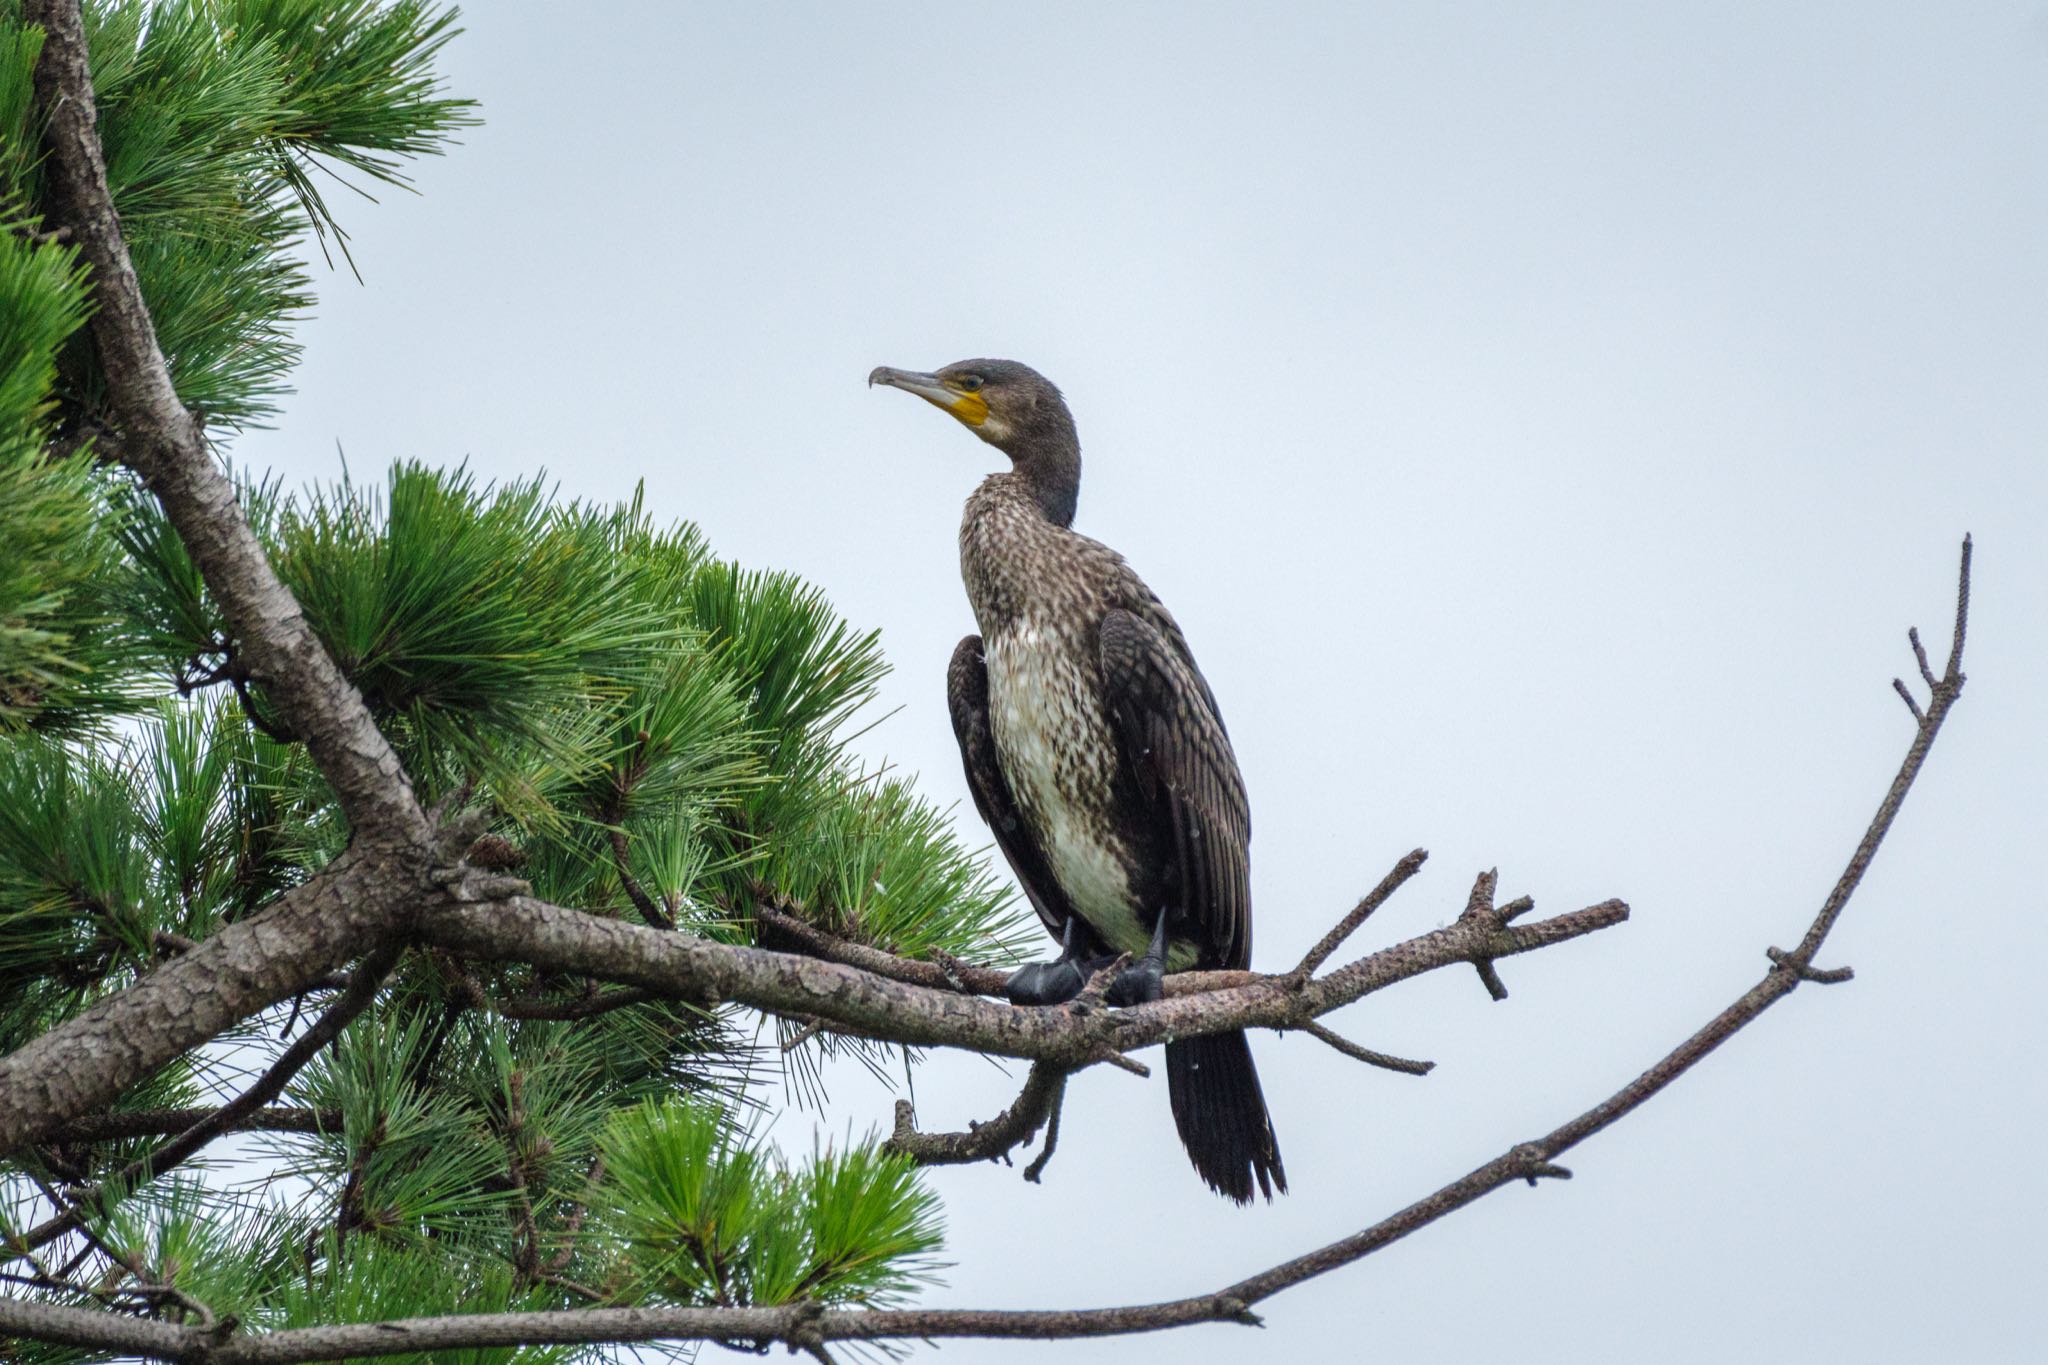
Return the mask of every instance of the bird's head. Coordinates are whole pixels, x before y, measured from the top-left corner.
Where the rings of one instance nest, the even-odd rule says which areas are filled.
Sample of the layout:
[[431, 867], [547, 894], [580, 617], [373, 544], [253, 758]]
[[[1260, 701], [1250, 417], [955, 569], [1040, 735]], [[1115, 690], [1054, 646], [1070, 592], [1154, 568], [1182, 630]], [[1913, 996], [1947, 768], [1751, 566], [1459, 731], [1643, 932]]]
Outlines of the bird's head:
[[1021, 461], [1029, 452], [1046, 447], [1068, 447], [1078, 450], [1072, 418], [1058, 389], [1042, 375], [1021, 363], [996, 358], [958, 361], [929, 374], [879, 366], [870, 373], [868, 383], [892, 386], [920, 397], [951, 414], [983, 440]]

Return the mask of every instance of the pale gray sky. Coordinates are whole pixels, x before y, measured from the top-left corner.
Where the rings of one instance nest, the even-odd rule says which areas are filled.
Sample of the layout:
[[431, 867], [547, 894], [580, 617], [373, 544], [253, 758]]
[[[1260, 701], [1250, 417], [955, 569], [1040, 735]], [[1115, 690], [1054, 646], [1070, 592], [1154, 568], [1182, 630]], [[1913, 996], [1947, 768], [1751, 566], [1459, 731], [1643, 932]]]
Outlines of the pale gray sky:
[[[932, 1304], [1070, 1307], [1202, 1292], [1361, 1227], [1617, 1088], [1752, 982], [1830, 887], [1911, 736], [1890, 678], [1911, 671], [1906, 626], [1946, 639], [1958, 540], [1979, 538], [1971, 685], [1912, 802], [1825, 956], [1856, 983], [1801, 991], [1652, 1106], [1572, 1154], [1573, 1182], [1506, 1190], [1364, 1263], [1264, 1305], [1268, 1325], [1057, 1347], [1060, 1360], [2027, 1360], [2039, 1348], [2048, 914], [2037, 869], [2048, 810], [2048, 252], [2048, 7], [2037, 3], [1732, 5], [548, 5], [488, 0], [444, 63], [488, 120], [410, 196], [348, 214], [367, 287], [332, 276], [281, 429], [242, 441], [239, 457], [299, 481], [415, 456], [505, 478], [547, 469], [575, 496], [622, 498], [642, 479], [658, 516], [699, 520], [721, 553], [806, 574], [887, 645], [897, 714], [862, 746], [915, 772], [978, 844], [942, 702], [945, 658], [972, 622], [956, 577], [957, 510], [993, 453], [907, 396], [861, 387], [869, 368], [1011, 355], [1053, 376], [1075, 407], [1087, 459], [1079, 527], [1123, 550], [1182, 619], [1226, 713], [1253, 795], [1258, 966], [1286, 966], [1408, 847], [1429, 846], [1433, 863], [1362, 935], [1372, 947], [1451, 919], [1480, 867], [1554, 911], [1619, 894], [1636, 908], [1628, 927], [1507, 965], [1503, 1005], [1463, 971], [1393, 989], [1335, 1021], [1365, 1044], [1440, 1062], [1424, 1081], [1367, 1070], [1300, 1036], [1253, 1038], [1295, 1194], [1247, 1212], [1209, 1196], [1180, 1156], [1161, 1083], [1100, 1070], [1077, 1082], [1043, 1187], [999, 1166], [940, 1172], [957, 1267]], [[924, 1121], [953, 1128], [1007, 1104], [1017, 1081], [970, 1059], [921, 1073]], [[884, 1125], [890, 1098], [841, 1067], [828, 1127]], [[1048, 1348], [955, 1342], [941, 1359], [1023, 1362]]]

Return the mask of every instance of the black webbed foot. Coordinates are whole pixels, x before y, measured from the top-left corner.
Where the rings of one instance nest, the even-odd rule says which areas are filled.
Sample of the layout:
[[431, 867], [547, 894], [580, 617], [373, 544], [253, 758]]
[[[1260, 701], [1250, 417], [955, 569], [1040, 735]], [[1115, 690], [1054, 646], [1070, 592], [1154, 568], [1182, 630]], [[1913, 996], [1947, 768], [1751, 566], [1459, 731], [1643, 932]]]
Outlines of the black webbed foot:
[[1148, 954], [1119, 973], [1104, 996], [1107, 1003], [1113, 1006], [1129, 1006], [1152, 1002], [1163, 998], [1164, 962]]
[[1158, 917], [1150, 944], [1144, 956], [1121, 972], [1111, 984], [1104, 998], [1111, 1006], [1128, 1006], [1152, 1002], [1163, 998], [1163, 981], [1165, 970], [1167, 913], [1163, 908]]
[[1086, 974], [1073, 958], [1063, 957], [1054, 961], [1027, 965], [1014, 972], [1005, 983], [1004, 994], [1011, 1003], [1017, 1005], [1050, 1005], [1064, 1003], [1079, 994], [1086, 984]]
[[1058, 959], [1048, 962], [1030, 964], [1014, 972], [1005, 983], [1004, 995], [1014, 1005], [1054, 1005], [1064, 1003], [1079, 995], [1092, 975], [1104, 963], [1084, 959], [1077, 950], [1075, 923], [1069, 919], [1061, 936], [1062, 952]]

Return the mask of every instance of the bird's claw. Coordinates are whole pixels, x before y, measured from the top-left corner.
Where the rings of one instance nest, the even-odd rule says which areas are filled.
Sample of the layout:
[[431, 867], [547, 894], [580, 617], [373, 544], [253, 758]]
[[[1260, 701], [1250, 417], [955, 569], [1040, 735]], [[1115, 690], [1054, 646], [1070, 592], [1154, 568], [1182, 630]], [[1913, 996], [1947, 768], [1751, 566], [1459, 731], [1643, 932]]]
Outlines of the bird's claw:
[[1148, 955], [1119, 973], [1106, 992], [1105, 999], [1111, 1006], [1129, 1006], [1153, 1002], [1163, 998], [1164, 961]]
[[1027, 965], [1014, 972], [1005, 983], [1004, 994], [1011, 1003], [1017, 1005], [1050, 1005], [1063, 1003], [1074, 998], [1086, 986], [1086, 975], [1073, 959], [1064, 957], [1054, 961]]

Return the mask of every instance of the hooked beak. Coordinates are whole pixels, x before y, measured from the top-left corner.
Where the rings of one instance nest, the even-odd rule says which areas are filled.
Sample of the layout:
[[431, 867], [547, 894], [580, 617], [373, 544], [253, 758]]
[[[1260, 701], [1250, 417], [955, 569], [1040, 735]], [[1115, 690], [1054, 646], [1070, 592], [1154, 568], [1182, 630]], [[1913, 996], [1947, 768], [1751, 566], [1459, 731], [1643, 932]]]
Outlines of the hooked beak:
[[969, 394], [949, 387], [935, 374], [900, 370], [882, 365], [871, 371], [867, 381], [870, 387], [878, 384], [895, 387], [919, 397], [949, 413], [970, 427], [981, 427], [987, 420], [990, 412], [986, 401], [979, 393]]

